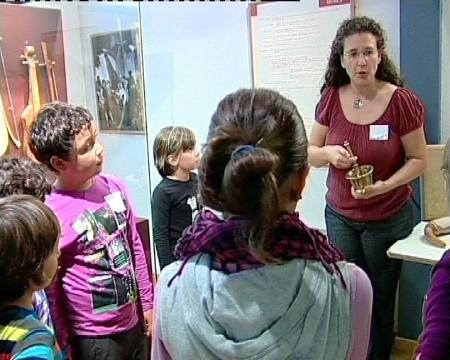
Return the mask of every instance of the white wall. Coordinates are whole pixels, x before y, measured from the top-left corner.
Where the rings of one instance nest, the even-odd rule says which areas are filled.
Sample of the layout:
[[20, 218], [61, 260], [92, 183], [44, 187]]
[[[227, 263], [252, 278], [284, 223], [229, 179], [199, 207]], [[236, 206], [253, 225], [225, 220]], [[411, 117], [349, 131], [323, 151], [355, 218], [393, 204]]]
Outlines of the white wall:
[[[201, 143], [205, 141], [210, 118], [219, 101], [227, 94], [242, 87], [251, 87], [251, 81], [247, 10], [247, 3], [211, 3], [207, 2], [197, 3], [171, 3], [148, 2], [141, 4], [142, 31], [144, 46], [145, 83], [147, 98], [147, 112], [149, 116], [149, 135], [150, 155], [154, 137], [161, 128], [167, 125], [179, 125], [191, 127], [196, 133]], [[150, 170], [151, 176], [151, 187], [154, 188], [161, 179], [152, 163]]]
[[355, 15], [359, 16], [363, 16], [363, 15], [371, 17], [378, 21], [382, 26], [386, 32], [387, 36], [387, 50], [389, 55], [399, 69], [400, 67], [400, 0], [355, 0]]
[[441, 0], [442, 22], [441, 55], [442, 53], [441, 62], [441, 126], [441, 143], [445, 143], [450, 136], [450, 59], [450, 2], [447, 0]]

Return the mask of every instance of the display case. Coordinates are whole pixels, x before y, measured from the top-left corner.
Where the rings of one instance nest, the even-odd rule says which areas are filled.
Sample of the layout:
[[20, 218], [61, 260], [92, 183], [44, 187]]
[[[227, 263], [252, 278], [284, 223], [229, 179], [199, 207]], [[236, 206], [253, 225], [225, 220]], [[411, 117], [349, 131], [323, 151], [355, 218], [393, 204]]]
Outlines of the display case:
[[0, 68], [1, 99], [0, 114], [0, 152], [30, 155], [25, 140], [30, 123], [42, 104], [52, 101], [59, 101], [86, 106], [93, 114], [99, 130], [99, 138], [105, 153], [104, 171], [123, 179], [129, 188], [138, 216], [151, 221], [150, 191], [161, 179], [153, 165], [152, 146], [154, 135], [165, 125], [180, 125], [190, 127], [198, 136], [200, 144], [204, 141], [210, 117], [217, 103], [226, 93], [241, 87], [250, 87], [252, 83], [248, 25], [248, 3], [191, 3], [87, 2], [60, 1], [56, 2], [31, 2], [11, 4], [0, 4], [0, 46], [2, 53]]
[[17, 153], [32, 157], [26, 142], [30, 125], [40, 107], [45, 103], [59, 101], [86, 106], [93, 114], [99, 130], [100, 141], [105, 147], [106, 161], [104, 170], [124, 179], [130, 188], [139, 216], [150, 218], [150, 195], [147, 141], [147, 122], [143, 79], [142, 50], [139, 21], [139, 5], [134, 3], [114, 4], [81, 4], [69, 2], [46, 3], [32, 2], [24, 4], [0, 4], [0, 48], [1, 52], [0, 75], [0, 97], [1, 101], [0, 112], [0, 153]]
[[49, 102], [57, 101], [86, 106], [92, 113], [99, 131], [99, 141], [104, 147], [105, 160], [104, 171], [117, 176], [127, 183], [138, 219], [138, 225], [150, 263], [155, 264], [150, 258], [150, 197], [149, 152], [147, 146], [147, 132], [148, 122], [146, 114], [139, 4], [130, 2], [113, 4], [65, 2], [31, 2], [19, 4], [0, 3], [0, 153], [22, 155], [33, 158], [28, 145], [30, 126], [41, 106]]

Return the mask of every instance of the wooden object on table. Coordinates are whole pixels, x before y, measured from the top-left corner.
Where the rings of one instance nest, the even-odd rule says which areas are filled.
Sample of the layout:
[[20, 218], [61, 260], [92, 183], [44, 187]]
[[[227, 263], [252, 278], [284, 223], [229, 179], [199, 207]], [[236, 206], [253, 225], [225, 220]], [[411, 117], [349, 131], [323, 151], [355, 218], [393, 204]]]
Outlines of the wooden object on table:
[[389, 257], [413, 262], [422, 264], [433, 265], [439, 261], [446, 250], [450, 249], [450, 235], [445, 235], [441, 237], [447, 244], [445, 248], [440, 248], [434, 245], [428, 240], [424, 234], [424, 230], [428, 222], [422, 221], [414, 227], [413, 232], [405, 238], [397, 241], [388, 249], [387, 254]]
[[442, 248], [446, 248], [447, 244], [440, 236], [446, 235], [450, 234], [450, 217], [444, 217], [432, 220], [425, 226], [424, 233], [426, 237], [430, 242], [436, 246]]

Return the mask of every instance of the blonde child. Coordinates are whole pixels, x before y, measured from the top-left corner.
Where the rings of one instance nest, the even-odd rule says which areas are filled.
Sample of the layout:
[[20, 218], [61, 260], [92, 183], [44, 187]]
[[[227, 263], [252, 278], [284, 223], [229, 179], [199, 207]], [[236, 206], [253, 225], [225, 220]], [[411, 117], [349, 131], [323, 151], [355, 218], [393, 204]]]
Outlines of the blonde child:
[[152, 210], [153, 234], [161, 269], [175, 261], [174, 252], [175, 246], [184, 229], [190, 225], [199, 208], [197, 196], [197, 176], [193, 171], [197, 169], [200, 159], [200, 153], [196, 141], [195, 135], [190, 129], [179, 126], [169, 126], [162, 129], [157, 135], [154, 141], [153, 150], [154, 162], [159, 173], [163, 178], [153, 191], [152, 198]]

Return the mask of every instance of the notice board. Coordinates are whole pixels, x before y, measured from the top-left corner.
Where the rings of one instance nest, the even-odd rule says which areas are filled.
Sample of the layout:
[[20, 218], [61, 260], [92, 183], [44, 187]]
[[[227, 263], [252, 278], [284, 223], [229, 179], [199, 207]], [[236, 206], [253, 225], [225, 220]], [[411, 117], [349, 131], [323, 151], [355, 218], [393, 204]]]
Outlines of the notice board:
[[292, 100], [296, 104], [305, 123], [308, 136], [314, 120], [314, 112], [315, 106], [319, 99], [320, 91], [330, 51], [331, 44], [337, 29], [342, 21], [351, 17], [353, 13], [353, 0], [301, 0], [294, 2], [271, 2], [252, 5], [251, 18], [253, 81], [255, 87], [262, 87], [276, 90]]
[[[339, 26], [342, 21], [351, 17], [354, 12], [354, 3], [350, 0], [301, 0], [294, 2], [273, 2], [251, 5], [251, 43], [253, 86], [275, 89], [293, 101], [297, 106], [302, 117], [309, 137], [314, 119], [314, 110], [320, 96], [320, 88], [322, 84], [330, 51], [332, 41]], [[303, 220], [310, 226], [325, 231], [325, 224], [323, 212], [325, 201], [327, 168], [315, 168], [310, 171], [307, 187], [303, 193], [304, 198], [299, 203], [297, 209], [300, 213]]]

